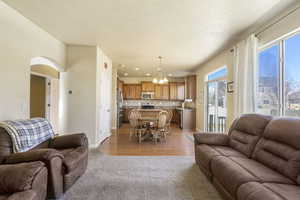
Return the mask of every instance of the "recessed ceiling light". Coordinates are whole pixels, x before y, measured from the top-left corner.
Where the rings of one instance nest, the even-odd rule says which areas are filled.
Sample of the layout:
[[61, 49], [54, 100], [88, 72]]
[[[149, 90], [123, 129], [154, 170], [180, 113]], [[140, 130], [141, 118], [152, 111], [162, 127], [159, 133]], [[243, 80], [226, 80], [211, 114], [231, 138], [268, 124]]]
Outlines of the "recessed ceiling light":
[[140, 68], [136, 67], [135, 69], [136, 71], [140, 70]]
[[124, 73], [124, 76], [128, 76], [128, 73]]
[[151, 74], [150, 73], [146, 73], [146, 76], [151, 76]]
[[173, 76], [173, 74], [169, 73], [168, 76]]

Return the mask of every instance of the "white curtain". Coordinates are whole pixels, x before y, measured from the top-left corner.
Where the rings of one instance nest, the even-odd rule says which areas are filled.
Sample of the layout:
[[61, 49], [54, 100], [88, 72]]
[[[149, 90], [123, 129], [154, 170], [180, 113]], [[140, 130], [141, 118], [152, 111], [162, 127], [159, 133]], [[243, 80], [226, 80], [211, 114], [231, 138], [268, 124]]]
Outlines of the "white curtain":
[[255, 35], [250, 35], [247, 39], [242, 41], [235, 46], [234, 65], [234, 89], [235, 101], [234, 105], [235, 111], [234, 110], [235, 118], [245, 113], [251, 113], [255, 112], [256, 106], [256, 90], [257, 68], [257, 39]]

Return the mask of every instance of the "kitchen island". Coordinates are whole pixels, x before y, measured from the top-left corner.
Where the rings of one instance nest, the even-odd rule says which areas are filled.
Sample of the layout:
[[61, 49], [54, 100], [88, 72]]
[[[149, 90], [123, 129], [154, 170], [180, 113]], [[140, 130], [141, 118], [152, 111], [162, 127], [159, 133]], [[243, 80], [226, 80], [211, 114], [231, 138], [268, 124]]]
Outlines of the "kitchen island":
[[157, 115], [162, 111], [164, 111], [164, 109], [136, 109], [141, 113], [142, 117], [151, 117], [155, 118], [159, 116]]

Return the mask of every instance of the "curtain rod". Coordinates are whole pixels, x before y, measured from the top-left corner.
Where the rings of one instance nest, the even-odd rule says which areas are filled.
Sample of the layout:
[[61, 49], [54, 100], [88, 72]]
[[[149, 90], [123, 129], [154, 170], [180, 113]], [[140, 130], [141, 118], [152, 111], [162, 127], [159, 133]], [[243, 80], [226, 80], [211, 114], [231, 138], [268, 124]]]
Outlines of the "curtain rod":
[[286, 14], [275, 21], [267, 26], [257, 33], [254, 35], [258, 36], [262, 33], [266, 31], [267, 30], [281, 21], [295, 12], [299, 9], [300, 9], [300, 6], [299, 6], [294, 9], [290, 11]]

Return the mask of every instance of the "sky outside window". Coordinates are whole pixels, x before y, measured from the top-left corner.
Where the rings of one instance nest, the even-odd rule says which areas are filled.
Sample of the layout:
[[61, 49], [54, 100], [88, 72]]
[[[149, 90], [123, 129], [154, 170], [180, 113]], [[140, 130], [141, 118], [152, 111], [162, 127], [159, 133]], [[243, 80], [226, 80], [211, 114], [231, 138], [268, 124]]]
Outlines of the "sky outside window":
[[213, 80], [218, 79], [218, 78], [227, 76], [227, 68], [223, 68], [219, 70], [208, 75], [208, 80]]
[[292, 37], [285, 41], [285, 77], [286, 81], [299, 81], [300, 79], [300, 34], [293, 37]]

